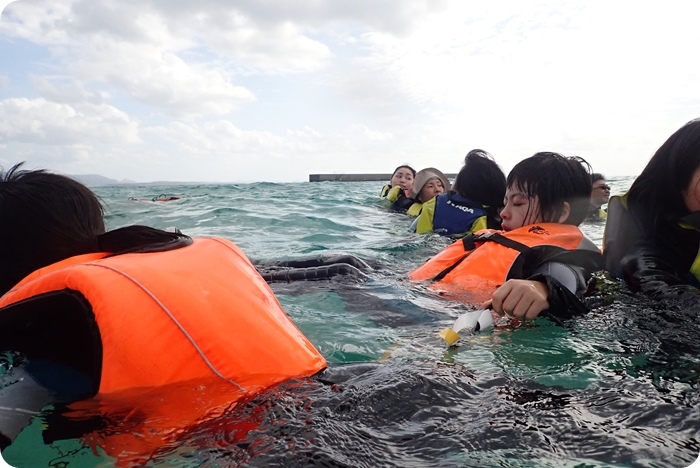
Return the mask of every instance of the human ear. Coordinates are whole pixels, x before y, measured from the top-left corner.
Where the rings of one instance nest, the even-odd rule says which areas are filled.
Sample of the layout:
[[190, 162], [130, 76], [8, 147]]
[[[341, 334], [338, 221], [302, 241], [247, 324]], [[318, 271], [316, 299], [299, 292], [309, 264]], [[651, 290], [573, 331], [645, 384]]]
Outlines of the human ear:
[[700, 168], [697, 168], [687, 188], [681, 191], [686, 207], [690, 213], [700, 211]]
[[570, 204], [567, 202], [563, 202], [562, 209], [558, 222], [558, 223], [562, 224], [566, 222], [566, 221], [569, 217], [570, 213]]

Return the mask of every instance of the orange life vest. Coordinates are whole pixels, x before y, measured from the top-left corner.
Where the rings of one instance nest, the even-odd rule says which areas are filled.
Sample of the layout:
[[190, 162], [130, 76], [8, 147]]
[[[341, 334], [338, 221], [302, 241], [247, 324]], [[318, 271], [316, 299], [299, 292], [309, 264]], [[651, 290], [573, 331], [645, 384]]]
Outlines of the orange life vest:
[[511, 278], [516, 260], [528, 249], [541, 246], [551, 246], [566, 250], [582, 249], [600, 253], [596, 246], [585, 237], [578, 227], [570, 225], [551, 223], [544, 223], [537, 225], [529, 225], [508, 232], [491, 230], [483, 230], [454, 242], [419, 268], [409, 273], [410, 279], [414, 281], [431, 281], [430, 288], [450, 297], [470, 303], [482, 302], [490, 298], [494, 291], [507, 280]]
[[76, 256], [35, 271], [0, 298], [0, 314], [14, 304], [59, 291], [78, 291], [89, 303], [102, 342], [102, 359], [99, 394], [139, 387], [152, 387], [211, 377], [222, 379], [243, 394], [295, 377], [310, 376], [326, 367], [326, 361], [288, 317], [271, 290], [242, 251], [234, 244], [222, 238], [196, 238], [192, 245], [168, 251], [109, 256], [105, 253]]

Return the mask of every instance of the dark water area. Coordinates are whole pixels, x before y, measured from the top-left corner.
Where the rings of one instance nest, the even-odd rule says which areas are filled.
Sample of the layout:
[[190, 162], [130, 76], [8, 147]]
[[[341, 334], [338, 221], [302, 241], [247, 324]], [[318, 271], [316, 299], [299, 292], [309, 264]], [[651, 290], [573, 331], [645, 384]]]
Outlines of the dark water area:
[[[373, 267], [367, 278], [340, 278], [314, 282], [275, 283], [271, 286], [287, 313], [327, 360], [330, 366], [316, 377], [285, 382], [186, 424], [177, 424], [182, 387], [147, 389], [108, 401], [91, 402], [80, 409], [53, 403], [41, 409], [1, 455], [14, 466], [141, 466], [216, 467], [223, 466], [432, 467], [686, 467], [700, 455], [700, 308], [657, 303], [629, 292], [624, 285], [600, 273], [597, 291], [587, 299], [591, 313], [560, 324], [542, 318], [518, 327], [504, 326], [465, 337], [449, 348], [437, 334], [470, 306], [436, 296], [406, 280], [406, 273], [449, 244], [447, 238], [409, 234], [410, 218], [387, 211], [377, 196], [381, 185], [375, 182], [327, 183], [102, 187], [96, 190], [108, 207], [107, 218], [110, 229], [135, 223], [178, 228], [190, 236], [215, 235], [233, 239], [256, 263], [349, 253], [360, 257]], [[0, 360], [0, 399], [12, 388], [16, 376], [11, 354]], [[227, 390], [202, 382], [189, 389], [201, 400]], [[603, 223], [582, 224], [582, 231], [601, 246]], [[162, 194], [184, 197], [168, 203], [136, 202], [127, 198], [148, 198]], [[609, 179], [614, 193], [626, 190], [632, 178]], [[146, 410], [167, 406], [167, 416]]]

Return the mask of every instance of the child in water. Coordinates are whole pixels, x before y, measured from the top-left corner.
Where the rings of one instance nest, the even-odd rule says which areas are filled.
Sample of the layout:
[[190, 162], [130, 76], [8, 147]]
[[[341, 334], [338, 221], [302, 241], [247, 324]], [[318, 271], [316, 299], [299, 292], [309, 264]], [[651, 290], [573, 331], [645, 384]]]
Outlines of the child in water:
[[417, 269], [408, 274], [413, 281], [430, 281], [430, 288], [458, 299], [492, 308], [496, 313], [524, 319], [533, 319], [545, 311], [554, 316], [565, 318], [587, 310], [580, 298], [586, 290], [591, 273], [602, 267], [601, 251], [577, 228], [587, 215], [591, 187], [589, 166], [583, 159], [542, 151], [518, 163], [507, 177], [501, 231], [483, 230], [455, 242]]
[[445, 236], [460, 237], [482, 229], [501, 227], [498, 214], [502, 208], [506, 185], [506, 177], [488, 152], [480, 149], [473, 149], [466, 155], [464, 164], [452, 185], [452, 189], [445, 192], [424, 203], [420, 214], [411, 227], [415, 233], [434, 232]]
[[[655, 299], [670, 300], [696, 306], [700, 300], [700, 119], [695, 119], [682, 126], [662, 144], [636, 179], [624, 197], [613, 197], [609, 205], [604, 242], [607, 270], [623, 277], [633, 291], [640, 291]], [[622, 209], [622, 201], [626, 200], [626, 210]]]
[[411, 192], [410, 197], [412, 203], [406, 207], [406, 213], [411, 216], [416, 217], [421, 213], [423, 204], [437, 196], [449, 190], [451, 186], [448, 179], [442, 172], [435, 168], [430, 167], [421, 170], [416, 175]]
[[383, 186], [379, 197], [385, 198], [392, 203], [392, 207], [398, 211], [405, 211], [404, 206], [409, 205], [413, 202], [408, 198], [412, 189], [416, 172], [410, 165], [402, 165], [397, 167], [393, 173], [389, 184]]

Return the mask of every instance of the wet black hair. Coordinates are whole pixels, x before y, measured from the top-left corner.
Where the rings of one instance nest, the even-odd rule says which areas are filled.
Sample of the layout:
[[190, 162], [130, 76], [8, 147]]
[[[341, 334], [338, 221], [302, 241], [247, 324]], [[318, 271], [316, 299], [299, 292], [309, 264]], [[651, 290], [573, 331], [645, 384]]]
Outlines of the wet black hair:
[[0, 295], [5, 293], [26, 276], [35, 270], [76, 255], [98, 252], [117, 252], [141, 249], [148, 245], [168, 243], [187, 237], [179, 233], [172, 233], [145, 226], [129, 226], [105, 233], [104, 208], [100, 199], [87, 187], [73, 178], [44, 170], [21, 170], [22, 162], [5, 171], [0, 170], [0, 218], [3, 224], [0, 235]]
[[539, 201], [540, 216], [544, 222], [556, 222], [562, 214], [563, 202], [568, 202], [570, 207], [570, 213], [564, 224], [578, 225], [587, 217], [591, 193], [590, 165], [581, 157], [568, 157], [552, 152], [539, 152], [515, 165], [507, 177], [507, 187], [517, 187], [529, 197], [537, 197]]
[[0, 233], [0, 293], [4, 293], [25, 276], [34, 270], [68, 257], [96, 250], [96, 236], [105, 232], [103, 217], [104, 211], [100, 200], [90, 189], [72, 178], [42, 170], [21, 170], [22, 162], [13, 166], [9, 171], [0, 173], [0, 218], [4, 226]]
[[671, 135], [657, 150], [641, 173], [634, 181], [628, 192], [628, 207], [641, 228], [649, 235], [657, 234], [669, 221], [673, 221], [689, 213], [682, 195], [700, 164], [700, 119], [695, 119], [688, 122]]
[[489, 153], [480, 149], [473, 149], [465, 156], [464, 165], [458, 173], [452, 188], [455, 192], [475, 202], [492, 207], [502, 207], [506, 189], [506, 178], [503, 172]]

